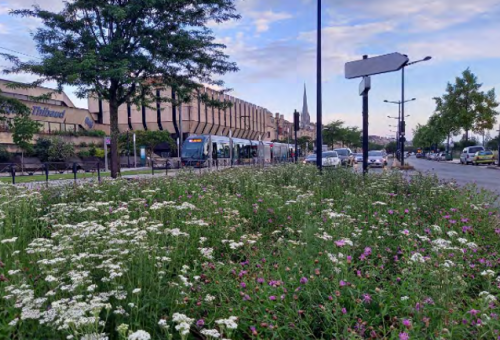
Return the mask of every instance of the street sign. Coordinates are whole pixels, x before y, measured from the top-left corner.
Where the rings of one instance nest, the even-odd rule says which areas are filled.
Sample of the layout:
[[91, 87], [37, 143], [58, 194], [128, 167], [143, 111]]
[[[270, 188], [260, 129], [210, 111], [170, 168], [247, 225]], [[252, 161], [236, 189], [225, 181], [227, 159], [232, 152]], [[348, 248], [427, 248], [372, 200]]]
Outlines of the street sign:
[[349, 62], [345, 64], [345, 78], [350, 79], [368, 76], [378, 74], [397, 71], [401, 69], [409, 60], [407, 56], [396, 52], [390, 54]]
[[105, 137], [105, 144], [107, 145], [111, 145], [111, 137]]
[[363, 78], [359, 86], [359, 95], [361, 96], [368, 92], [371, 88], [371, 78], [369, 77], [363, 77]]

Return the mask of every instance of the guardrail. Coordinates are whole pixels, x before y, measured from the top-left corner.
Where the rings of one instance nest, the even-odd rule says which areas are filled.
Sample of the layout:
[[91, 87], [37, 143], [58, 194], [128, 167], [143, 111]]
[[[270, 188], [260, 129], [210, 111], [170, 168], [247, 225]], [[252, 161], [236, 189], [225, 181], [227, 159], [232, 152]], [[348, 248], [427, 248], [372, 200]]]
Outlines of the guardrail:
[[53, 171], [53, 174], [73, 174], [73, 179], [75, 182], [78, 178], [78, 173], [96, 173], [99, 183], [101, 180], [101, 166], [100, 162], [82, 162], [80, 163], [48, 162], [46, 163], [6, 163], [0, 164], [0, 173], [7, 174], [12, 180], [12, 184], [16, 184], [16, 178], [23, 177], [40, 175], [45, 176], [45, 182], [49, 182], [49, 176]]

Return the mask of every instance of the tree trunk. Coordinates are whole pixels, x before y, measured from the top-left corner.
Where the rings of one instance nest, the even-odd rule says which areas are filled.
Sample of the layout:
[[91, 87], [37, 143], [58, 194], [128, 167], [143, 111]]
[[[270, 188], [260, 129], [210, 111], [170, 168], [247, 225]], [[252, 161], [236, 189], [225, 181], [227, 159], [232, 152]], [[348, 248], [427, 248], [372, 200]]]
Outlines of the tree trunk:
[[111, 172], [111, 178], [117, 178], [119, 169], [118, 141], [119, 132], [118, 125], [118, 105], [116, 97], [116, 94], [110, 93], [109, 107], [110, 111], [110, 118], [111, 140], [111, 160], [110, 164]]
[[465, 141], [468, 142], [469, 138], [469, 130], [465, 130]]

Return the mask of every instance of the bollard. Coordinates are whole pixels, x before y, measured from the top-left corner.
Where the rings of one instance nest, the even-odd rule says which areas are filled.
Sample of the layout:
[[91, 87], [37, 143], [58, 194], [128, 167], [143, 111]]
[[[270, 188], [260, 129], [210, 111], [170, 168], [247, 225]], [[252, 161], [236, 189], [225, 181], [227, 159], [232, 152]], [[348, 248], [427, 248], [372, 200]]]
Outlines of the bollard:
[[44, 169], [46, 178], [46, 182], [48, 186], [49, 175], [49, 171], [48, 164], [46, 163], [44, 165]]
[[154, 175], [154, 162], [155, 161], [151, 160], [152, 172], [153, 177]]
[[12, 184], [15, 184], [15, 166], [12, 164], [11, 163], [10, 170], [12, 178]]
[[77, 163], [73, 163], [73, 168], [74, 180], [76, 184], [77, 176]]
[[100, 167], [100, 162], [97, 162], [97, 169], [98, 181], [100, 184], [101, 180]]

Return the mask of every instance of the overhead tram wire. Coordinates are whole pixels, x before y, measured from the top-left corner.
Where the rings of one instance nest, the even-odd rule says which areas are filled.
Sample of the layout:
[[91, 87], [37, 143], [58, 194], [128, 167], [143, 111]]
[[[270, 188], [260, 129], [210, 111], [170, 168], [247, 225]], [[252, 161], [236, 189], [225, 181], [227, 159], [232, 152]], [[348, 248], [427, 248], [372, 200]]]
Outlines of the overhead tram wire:
[[34, 56], [21, 52], [8, 48], [1, 46], [0, 45], [0, 49], [1, 49], [18, 54], [28, 57], [33, 58], [39, 59], [41, 60], [42, 58], [35, 56]]

